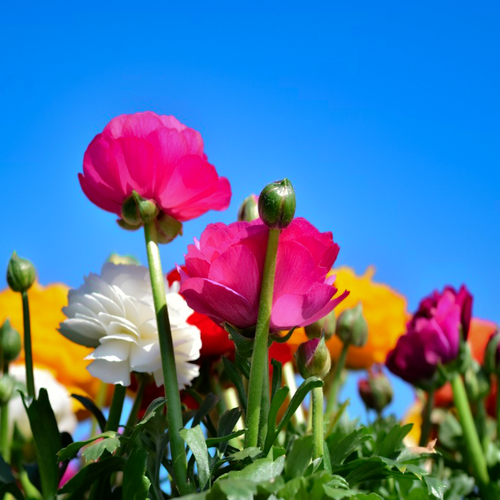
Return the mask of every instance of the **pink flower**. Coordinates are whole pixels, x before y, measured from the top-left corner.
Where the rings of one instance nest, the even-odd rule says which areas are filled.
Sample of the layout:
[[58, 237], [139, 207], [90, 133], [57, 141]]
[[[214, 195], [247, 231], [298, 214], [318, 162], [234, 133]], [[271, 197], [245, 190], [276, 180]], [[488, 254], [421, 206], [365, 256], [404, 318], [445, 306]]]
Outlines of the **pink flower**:
[[453, 287], [447, 287], [441, 292], [435, 291], [430, 295], [422, 300], [417, 311], [407, 326], [407, 332], [400, 337], [394, 350], [389, 353], [386, 362], [387, 367], [395, 374], [411, 383], [423, 386], [431, 382], [437, 370], [438, 364], [445, 364], [454, 360], [458, 356], [461, 336], [466, 340], [470, 326], [472, 305], [472, 297], [464, 285], [458, 292]]
[[[202, 234], [200, 240], [189, 246], [185, 262], [187, 272], [181, 271], [182, 283], [180, 291], [191, 308], [210, 317], [218, 324], [227, 322], [241, 329], [253, 327], [257, 321], [260, 291], [269, 229], [258, 219], [251, 222], [236, 222], [227, 226], [221, 223], [209, 225]], [[340, 247], [333, 241], [331, 233], [321, 233], [305, 219], [297, 218], [280, 234], [270, 327], [271, 331], [285, 330], [295, 326], [305, 326], [325, 316], [348, 295], [347, 291], [332, 300], [337, 291], [333, 284], [335, 276], [327, 278], [327, 274], [337, 257]]]
[[111, 120], [101, 133], [94, 138], [84, 154], [83, 174], [78, 174], [83, 191], [92, 202], [101, 208], [120, 216], [123, 202], [136, 191], [144, 198], [154, 200], [160, 210], [181, 222], [195, 218], [210, 210], [223, 210], [228, 207], [231, 196], [230, 184], [226, 178], [218, 176], [214, 166], [207, 161], [201, 136], [198, 132], [185, 126], [172, 116], [161, 116], [151, 112], [146, 112], [129, 115], [121, 115]]

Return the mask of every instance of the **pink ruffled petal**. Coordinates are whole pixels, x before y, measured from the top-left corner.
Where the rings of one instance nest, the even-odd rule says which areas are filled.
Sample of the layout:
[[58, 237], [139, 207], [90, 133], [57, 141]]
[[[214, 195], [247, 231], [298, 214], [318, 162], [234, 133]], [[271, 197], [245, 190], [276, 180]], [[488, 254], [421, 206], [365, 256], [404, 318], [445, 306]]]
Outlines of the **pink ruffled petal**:
[[257, 311], [248, 302], [245, 298], [234, 291], [220, 284], [201, 278], [190, 278], [183, 282], [180, 289], [180, 292], [186, 300], [189, 306], [198, 312], [207, 315], [218, 324], [228, 322], [239, 328], [246, 328], [256, 324], [257, 316]]
[[89, 200], [103, 210], [114, 213], [120, 216], [122, 203], [114, 199], [117, 193], [103, 185], [95, 185], [80, 173], [78, 176], [82, 190]]

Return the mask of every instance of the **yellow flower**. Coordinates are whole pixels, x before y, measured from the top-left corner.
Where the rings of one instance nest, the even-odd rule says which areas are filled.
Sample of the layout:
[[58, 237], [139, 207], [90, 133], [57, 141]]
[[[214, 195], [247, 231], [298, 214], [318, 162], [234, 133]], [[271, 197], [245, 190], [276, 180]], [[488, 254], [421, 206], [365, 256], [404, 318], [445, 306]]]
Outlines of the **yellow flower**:
[[[35, 366], [49, 370], [60, 383], [67, 387], [68, 392], [82, 394], [95, 398], [100, 385], [100, 381], [92, 377], [85, 367], [90, 363], [83, 359], [90, 353], [91, 349], [75, 344], [64, 337], [57, 331], [59, 324], [66, 319], [61, 309], [67, 305], [68, 286], [61, 284], [52, 284], [45, 287], [35, 282], [28, 292], [30, 308], [33, 359]], [[0, 325], [9, 318], [13, 327], [23, 336], [23, 322], [21, 296], [7, 288], [0, 293]], [[24, 363], [24, 349], [20, 358], [17, 362]], [[81, 408], [79, 404], [75, 404], [75, 409]]]
[[402, 426], [410, 423], [414, 425], [411, 430], [407, 435], [404, 440], [404, 442], [407, 447], [418, 446], [420, 439], [421, 434], [422, 418], [422, 413], [423, 407], [422, 402], [418, 399], [412, 404], [403, 418]]
[[[332, 270], [330, 274], [336, 274], [335, 286], [341, 292], [346, 289], [350, 291], [350, 295], [335, 308], [337, 317], [343, 310], [354, 307], [361, 301], [363, 313], [368, 324], [369, 335], [367, 343], [362, 347], [349, 347], [346, 363], [346, 367], [352, 369], [367, 369], [375, 364], [384, 363], [388, 352], [394, 348], [399, 337], [405, 332], [405, 328], [408, 317], [406, 299], [386, 285], [373, 282], [374, 268], [369, 267], [363, 276], [357, 276], [353, 270], [347, 267], [343, 267]], [[333, 360], [338, 360], [343, 343], [334, 335], [327, 343]], [[289, 343], [293, 351], [301, 343], [307, 340], [304, 329], [298, 329], [292, 336]]]

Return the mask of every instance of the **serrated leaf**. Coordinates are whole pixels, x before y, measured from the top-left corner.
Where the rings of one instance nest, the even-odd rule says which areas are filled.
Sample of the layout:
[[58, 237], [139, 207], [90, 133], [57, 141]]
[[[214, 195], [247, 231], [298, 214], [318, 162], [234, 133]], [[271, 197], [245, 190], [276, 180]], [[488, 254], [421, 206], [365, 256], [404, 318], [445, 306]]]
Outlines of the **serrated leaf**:
[[198, 424], [196, 427], [189, 429], [182, 429], [179, 433], [191, 450], [196, 460], [198, 468], [198, 477], [200, 489], [205, 489], [210, 479], [210, 471], [208, 451], [203, 433], [200, 426]]
[[151, 483], [146, 474], [148, 455], [147, 451], [138, 447], [134, 447], [128, 458], [124, 471], [123, 477], [122, 500], [147, 500]]
[[313, 454], [314, 446], [312, 434], [299, 438], [294, 441], [291, 449], [288, 455], [285, 467], [285, 478], [290, 479], [302, 476], [305, 472], [311, 461]]
[[77, 455], [79, 450], [83, 447], [96, 440], [102, 438], [107, 438], [116, 436], [116, 431], [108, 431], [84, 441], [74, 442], [69, 445], [65, 448], [61, 449], [57, 454], [58, 460], [61, 462], [72, 459]]
[[223, 476], [229, 479], [238, 479], [247, 480], [255, 483], [259, 483], [271, 480], [280, 475], [284, 469], [285, 457], [283, 455], [274, 461], [268, 458], [259, 459], [254, 462], [240, 471], [232, 471], [221, 477], [219, 480], [222, 480]]
[[108, 437], [89, 446], [83, 450], [82, 455], [86, 460], [93, 460], [95, 461], [100, 458], [102, 454], [106, 451], [111, 454], [115, 452], [120, 446], [120, 441], [118, 437]]
[[405, 436], [412, 430], [413, 424], [407, 424], [403, 426], [396, 425], [391, 429], [389, 433], [385, 436], [376, 448], [373, 456], [382, 456], [390, 458], [390, 457], [394, 456], [397, 451], [403, 447], [402, 442]]
[[424, 476], [424, 480], [427, 486], [428, 493], [439, 500], [443, 500], [444, 496], [444, 492], [446, 491], [446, 484], [436, 478], [428, 476]]
[[332, 450], [330, 454], [330, 458], [332, 466], [337, 466], [342, 464], [346, 458], [350, 456], [361, 444], [372, 437], [368, 432], [366, 428], [360, 428], [349, 434], [341, 440], [335, 448], [332, 447]]
[[245, 459], [246, 458], [253, 458], [262, 453], [261, 449], [257, 447], [249, 447], [235, 453], [229, 456], [228, 459], [234, 461], [240, 461]]

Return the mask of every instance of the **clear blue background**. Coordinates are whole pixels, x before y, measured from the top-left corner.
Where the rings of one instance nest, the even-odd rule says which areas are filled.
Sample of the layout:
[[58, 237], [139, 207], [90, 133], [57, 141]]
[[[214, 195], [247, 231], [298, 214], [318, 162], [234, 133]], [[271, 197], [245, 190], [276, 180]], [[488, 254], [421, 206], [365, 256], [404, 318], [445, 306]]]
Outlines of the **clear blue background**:
[[[307, 217], [322, 230], [331, 230], [342, 249], [338, 261], [363, 272], [368, 265], [375, 265], [378, 278], [406, 295], [412, 311], [422, 296], [445, 285], [466, 283], [475, 296], [474, 315], [499, 322], [500, 127], [499, 2], [417, 2], [252, 2], [243, 8], [239, 2], [30, 2], [5, 2], [0, 14], [0, 180], [2, 203], [0, 265], [6, 265], [12, 249], [36, 262], [42, 284], [59, 280], [76, 287], [88, 271], [97, 271], [111, 251], [146, 258], [141, 234], [124, 232], [114, 222], [114, 217], [94, 207], [81, 193], [77, 179], [86, 146], [114, 115], [146, 110], [173, 115], [202, 133], [209, 158], [232, 183], [234, 198], [227, 213], [213, 212], [185, 225], [185, 236], [162, 250], [165, 269], [182, 260], [186, 246], [210, 221], [232, 222], [241, 199], [273, 180], [288, 176], [296, 187], [299, 215]], [[396, 411], [400, 414], [413, 395], [398, 382]]]

